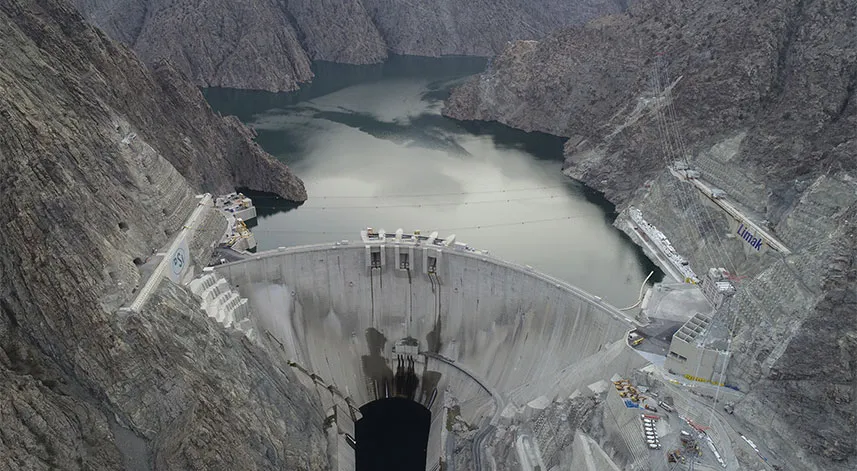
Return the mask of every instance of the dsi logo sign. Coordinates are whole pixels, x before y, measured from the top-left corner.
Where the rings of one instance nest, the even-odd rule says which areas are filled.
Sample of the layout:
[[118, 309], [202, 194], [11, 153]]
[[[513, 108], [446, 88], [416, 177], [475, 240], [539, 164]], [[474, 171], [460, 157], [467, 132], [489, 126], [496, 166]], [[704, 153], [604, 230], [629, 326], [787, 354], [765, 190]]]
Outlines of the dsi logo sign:
[[168, 257], [170, 268], [168, 275], [173, 282], [178, 283], [181, 281], [181, 277], [189, 270], [192, 265], [192, 261], [190, 257], [190, 252], [187, 239], [183, 237], [183, 239], [178, 243], [176, 248], [171, 253]]
[[756, 237], [748, 231], [748, 229], [741, 223], [737, 231], [738, 236], [742, 238], [755, 249], [760, 252], [763, 239], [760, 237]]
[[184, 248], [180, 246], [176, 251], [173, 256], [171, 261], [172, 269], [173, 274], [177, 276], [181, 273], [185, 266], [187, 254]]

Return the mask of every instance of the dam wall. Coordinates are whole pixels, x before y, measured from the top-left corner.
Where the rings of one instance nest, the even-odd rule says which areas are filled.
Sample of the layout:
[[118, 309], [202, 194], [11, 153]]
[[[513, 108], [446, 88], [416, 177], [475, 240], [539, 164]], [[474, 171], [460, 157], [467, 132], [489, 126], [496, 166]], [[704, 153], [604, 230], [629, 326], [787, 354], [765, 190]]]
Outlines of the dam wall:
[[[394, 243], [389, 240], [373, 244], [345, 243], [280, 249], [214, 268], [241, 296], [249, 299], [257, 332], [268, 331], [284, 345], [287, 356], [333, 383], [359, 404], [374, 400], [378, 378], [387, 376], [393, 344], [403, 339], [416, 339], [420, 352], [433, 352], [464, 366], [488, 386], [504, 393], [526, 383], [529, 395], [542, 394], [538, 385], [544, 381], [545, 389], [556, 383], [556, 375], [571, 365], [601, 350], [606, 343], [623, 338], [634, 322], [598, 298], [572, 286], [522, 266], [515, 265], [475, 251], [432, 244]], [[485, 415], [484, 397], [474, 388], [471, 419]], [[535, 397], [520, 397], [523, 402]]]

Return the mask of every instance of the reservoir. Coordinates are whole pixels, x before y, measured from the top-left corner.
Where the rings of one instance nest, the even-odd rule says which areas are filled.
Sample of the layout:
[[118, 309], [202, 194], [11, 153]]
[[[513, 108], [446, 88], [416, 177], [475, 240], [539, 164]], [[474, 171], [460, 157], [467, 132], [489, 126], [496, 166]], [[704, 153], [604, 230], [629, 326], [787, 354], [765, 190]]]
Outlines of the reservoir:
[[457, 240], [516, 263], [525, 264], [596, 294], [621, 308], [637, 301], [641, 283], [651, 270], [659, 271], [624, 234], [612, 227], [613, 207], [597, 194], [561, 174], [563, 140], [552, 136], [518, 131], [494, 123], [460, 123], [441, 116], [442, 103], [450, 88], [484, 69], [486, 60], [471, 58], [424, 58], [395, 56], [383, 65], [363, 66], [315, 63], [315, 80], [297, 92], [285, 94], [211, 88], [204, 92], [213, 109], [237, 116], [256, 131], [259, 145], [289, 166], [305, 182], [309, 199], [300, 207], [267, 195], [252, 195], [260, 217], [252, 228], [261, 249], [359, 239], [360, 228], [430, 232], [438, 230], [440, 238], [455, 234]]

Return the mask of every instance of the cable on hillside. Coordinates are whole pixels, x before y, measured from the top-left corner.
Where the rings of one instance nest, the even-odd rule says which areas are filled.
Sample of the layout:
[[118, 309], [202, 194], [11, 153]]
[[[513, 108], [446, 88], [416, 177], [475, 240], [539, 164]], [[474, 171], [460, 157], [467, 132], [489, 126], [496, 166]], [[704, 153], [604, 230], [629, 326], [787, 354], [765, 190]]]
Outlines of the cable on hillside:
[[[365, 206], [351, 205], [321, 206], [320, 207], [302, 206], [298, 209], [302, 211], [313, 210], [363, 209], [378, 209], [401, 208], [415, 208], [445, 206], [464, 206], [495, 203], [509, 203], [522, 201], [543, 200], [549, 200], [563, 197], [566, 195], [547, 195], [541, 196], [518, 198], [497, 199], [493, 200], [469, 201], [450, 202], [394, 204], [388, 205], [363, 205]], [[283, 209], [273, 206], [256, 205], [255, 208], [272, 209]]]
[[[364, 199], [387, 198], [407, 198], [447, 196], [456, 196], [478, 194], [507, 193], [565, 188], [568, 188], [572, 181], [568, 183], [560, 185], [552, 185], [535, 187], [511, 189], [502, 189], [435, 193], [424, 193], [420, 194], [416, 193], [385, 194], [369, 195], [319, 195], [309, 194], [310, 199]], [[285, 201], [284, 199], [274, 195], [255, 195], [251, 197], [254, 201], [257, 199], [272, 199]]]
[[[440, 228], [431, 229], [437, 231], [446, 231], [475, 230], [514, 226], [534, 224], [586, 218], [601, 218], [604, 216], [599, 214], [597, 215], [575, 215], [556, 218], [550, 218], [522, 221], [507, 223], [501, 223], [467, 226]], [[324, 231], [277, 229], [258, 229], [254, 228], [252, 232], [269, 233], [284, 233], [307, 234], [356, 234], [356, 231]]]

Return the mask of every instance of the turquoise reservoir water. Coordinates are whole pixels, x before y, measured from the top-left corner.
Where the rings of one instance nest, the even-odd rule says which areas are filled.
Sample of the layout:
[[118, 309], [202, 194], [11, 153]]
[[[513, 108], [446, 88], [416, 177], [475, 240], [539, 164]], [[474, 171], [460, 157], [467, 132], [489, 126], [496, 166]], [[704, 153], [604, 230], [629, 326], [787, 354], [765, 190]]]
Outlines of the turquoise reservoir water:
[[612, 227], [612, 206], [595, 193], [561, 174], [563, 139], [542, 134], [521, 132], [496, 124], [455, 122], [439, 114], [450, 87], [485, 68], [484, 59], [393, 57], [386, 65], [352, 66], [322, 63], [315, 66], [316, 80], [298, 92], [287, 94], [217, 89], [204, 91], [214, 109], [237, 116], [258, 132], [258, 141], [266, 150], [289, 165], [305, 181], [310, 199], [300, 207], [264, 194], [254, 196], [260, 216], [253, 229], [261, 250], [285, 246], [358, 239], [360, 228], [438, 231], [441, 236], [456, 235], [456, 239], [520, 264], [526, 264], [592, 292], [620, 307], [636, 302], [642, 280], [654, 266], [624, 234]]

